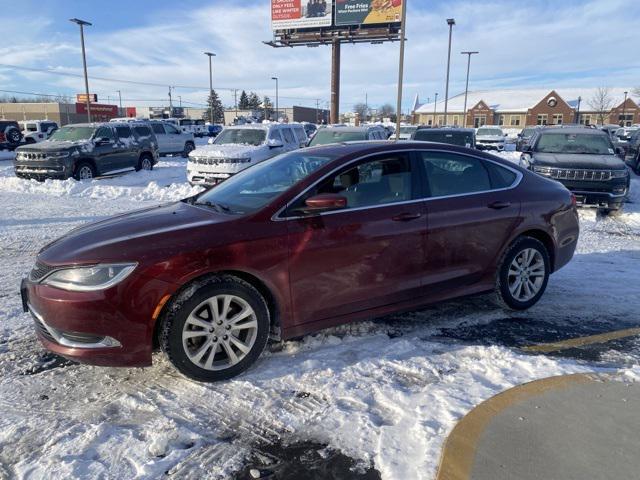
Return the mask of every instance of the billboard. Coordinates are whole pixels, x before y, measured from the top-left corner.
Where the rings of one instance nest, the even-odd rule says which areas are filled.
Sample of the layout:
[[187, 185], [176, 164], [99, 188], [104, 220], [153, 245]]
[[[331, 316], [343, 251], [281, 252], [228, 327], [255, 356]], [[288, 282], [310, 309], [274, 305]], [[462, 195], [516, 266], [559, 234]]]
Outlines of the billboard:
[[271, 0], [271, 18], [272, 30], [282, 30], [306, 28], [326, 27], [332, 25], [332, 0]]
[[402, 11], [404, 0], [335, 0], [335, 26], [350, 25], [364, 25], [385, 24], [401, 22]]
[[[91, 112], [96, 118], [101, 117], [113, 118], [118, 116], [118, 106], [114, 105], [99, 104], [95, 104], [91, 103]], [[86, 103], [76, 103], [76, 114], [87, 114], [87, 107]]]
[[[87, 103], [87, 94], [85, 93], [80, 93], [76, 95], [76, 101], [79, 103]], [[88, 96], [90, 104], [91, 103], [97, 103], [98, 99], [97, 94], [89, 94]]]

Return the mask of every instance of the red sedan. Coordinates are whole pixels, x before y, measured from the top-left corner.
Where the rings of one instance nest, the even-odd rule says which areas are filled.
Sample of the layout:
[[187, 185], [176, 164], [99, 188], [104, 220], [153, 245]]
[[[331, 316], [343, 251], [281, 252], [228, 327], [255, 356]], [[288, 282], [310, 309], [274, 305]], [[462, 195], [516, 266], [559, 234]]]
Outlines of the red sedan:
[[179, 371], [196, 380], [213, 381], [236, 376], [258, 359], [269, 338], [287, 339], [342, 323], [423, 307], [431, 302], [492, 291], [502, 307], [519, 310], [529, 308], [541, 298], [550, 275], [572, 259], [580, 230], [573, 197], [561, 184], [529, 172], [492, 155], [455, 146], [420, 142], [380, 143], [367, 142], [309, 148], [277, 156], [236, 175], [220, 185], [183, 201], [144, 209], [84, 226], [46, 246], [39, 254], [34, 269], [22, 284], [23, 305], [34, 317], [38, 336], [47, 349], [79, 362], [115, 366], [150, 366], [154, 346], [160, 346]]

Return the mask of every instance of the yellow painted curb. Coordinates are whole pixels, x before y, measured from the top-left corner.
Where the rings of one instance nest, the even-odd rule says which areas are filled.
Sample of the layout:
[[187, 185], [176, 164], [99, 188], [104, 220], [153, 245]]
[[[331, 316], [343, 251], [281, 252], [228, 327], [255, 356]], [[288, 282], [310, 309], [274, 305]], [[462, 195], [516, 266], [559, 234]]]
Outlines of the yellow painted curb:
[[561, 389], [576, 385], [598, 381], [598, 377], [593, 374], [574, 374], [547, 378], [520, 385], [505, 391], [485, 401], [475, 408], [459, 421], [450, 434], [444, 444], [437, 475], [437, 480], [469, 480], [479, 439], [492, 418], [509, 407], [551, 390]]
[[528, 346], [522, 348], [523, 351], [530, 352], [547, 353], [572, 348], [589, 345], [608, 342], [613, 340], [640, 335], [640, 328], [630, 328], [589, 336], [569, 339], [557, 342], [548, 343]]

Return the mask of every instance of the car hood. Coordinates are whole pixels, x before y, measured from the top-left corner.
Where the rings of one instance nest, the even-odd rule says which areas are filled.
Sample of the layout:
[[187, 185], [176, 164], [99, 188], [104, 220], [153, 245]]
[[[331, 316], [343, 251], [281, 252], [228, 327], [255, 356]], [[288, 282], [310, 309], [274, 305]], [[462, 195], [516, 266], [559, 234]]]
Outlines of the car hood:
[[194, 156], [202, 156], [218, 158], [245, 158], [249, 157], [257, 151], [263, 148], [263, 146], [243, 145], [234, 144], [220, 145], [211, 144], [205, 146], [199, 147], [191, 153]]
[[625, 164], [620, 158], [615, 155], [570, 154], [533, 153], [533, 163], [534, 165], [564, 168], [603, 169], [621, 169], [625, 168]]
[[156, 259], [165, 255], [169, 257], [182, 247], [186, 251], [190, 248], [190, 239], [198, 236], [198, 231], [211, 237], [211, 245], [216, 243], [209, 229], [213, 225], [234, 220], [238, 217], [221, 214], [207, 208], [194, 206], [185, 202], [175, 202], [111, 217], [104, 220], [84, 225], [71, 231], [43, 248], [38, 255], [38, 259], [51, 265], [64, 265], [82, 263], [115, 262], [135, 261], [142, 263], [152, 258]]
[[50, 151], [61, 151], [76, 148], [93, 148], [93, 144], [88, 140], [74, 141], [76, 142], [66, 141], [57, 141], [47, 140], [47, 141], [20, 147], [16, 151], [22, 151], [43, 153]]
[[476, 137], [476, 141], [489, 140], [495, 141], [498, 140], [505, 140], [505, 137], [500, 135], [479, 135]]

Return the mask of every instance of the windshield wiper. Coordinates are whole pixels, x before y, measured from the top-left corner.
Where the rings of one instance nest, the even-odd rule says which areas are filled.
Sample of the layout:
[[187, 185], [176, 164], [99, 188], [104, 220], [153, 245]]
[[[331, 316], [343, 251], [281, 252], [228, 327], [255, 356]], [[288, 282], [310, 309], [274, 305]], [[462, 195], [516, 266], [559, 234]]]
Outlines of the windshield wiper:
[[231, 209], [227, 206], [222, 204], [210, 202], [211, 201], [205, 201], [203, 202], [196, 202], [193, 204], [197, 205], [201, 205], [206, 206], [212, 208], [218, 212], [221, 213], [231, 213]]

